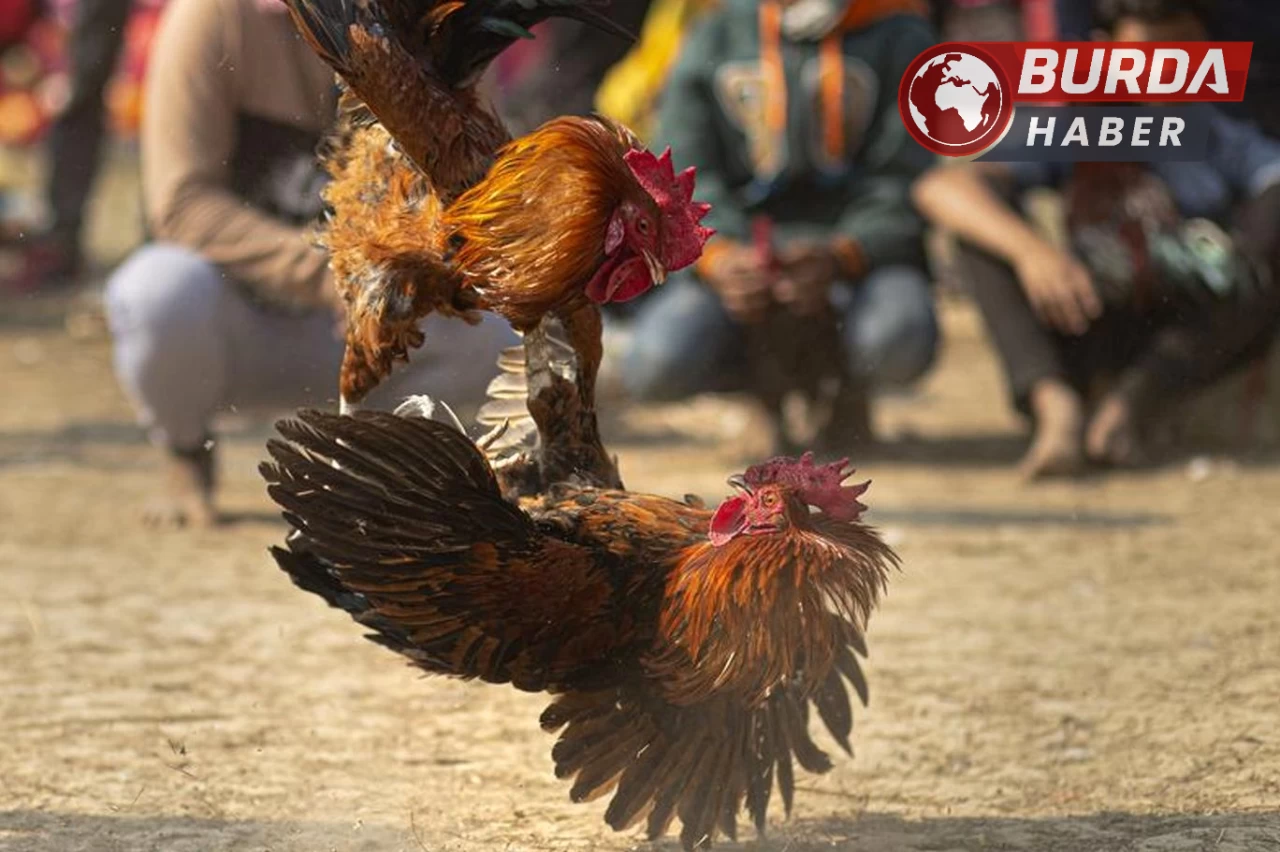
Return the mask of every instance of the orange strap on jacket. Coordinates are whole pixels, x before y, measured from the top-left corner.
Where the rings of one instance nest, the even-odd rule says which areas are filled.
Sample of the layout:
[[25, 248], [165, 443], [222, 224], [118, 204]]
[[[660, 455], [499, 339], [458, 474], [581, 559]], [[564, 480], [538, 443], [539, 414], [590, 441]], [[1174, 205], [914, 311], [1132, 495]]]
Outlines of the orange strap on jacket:
[[845, 135], [844, 104], [845, 76], [842, 33], [836, 31], [826, 36], [820, 46], [819, 60], [824, 150], [828, 159], [834, 162], [841, 162], [845, 155]]
[[[765, 123], [772, 147], [767, 151], [769, 164], [776, 169], [778, 153], [785, 144], [788, 106], [788, 96], [781, 47], [781, 6], [773, 0], [766, 0], [760, 4], [759, 18], [760, 38], [760, 59], [763, 78], [763, 103]], [[831, 161], [843, 161], [846, 146], [844, 114], [845, 79], [842, 29], [838, 28], [822, 40], [819, 50], [820, 101], [823, 151]]]
[[788, 106], [785, 73], [781, 49], [781, 21], [782, 11], [780, 5], [772, 0], [766, 0], [760, 4], [759, 16], [761, 69], [763, 77], [763, 102], [765, 125], [769, 137], [761, 153], [766, 159], [766, 168], [771, 172], [776, 172], [780, 166], [779, 158], [785, 144]]

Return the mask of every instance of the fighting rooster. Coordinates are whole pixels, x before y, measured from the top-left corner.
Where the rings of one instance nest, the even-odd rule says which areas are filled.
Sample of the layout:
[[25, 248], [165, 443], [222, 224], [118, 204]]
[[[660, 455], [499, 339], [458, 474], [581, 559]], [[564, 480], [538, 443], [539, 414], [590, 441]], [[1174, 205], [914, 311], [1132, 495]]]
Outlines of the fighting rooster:
[[[617, 831], [646, 820], [650, 838], [660, 837], [678, 815], [685, 849], [709, 845], [718, 831], [733, 839], [743, 806], [761, 832], [775, 784], [790, 812], [796, 766], [820, 774], [832, 765], [807, 732], [811, 705], [846, 752], [853, 723], [848, 685], [865, 704], [868, 690], [859, 663], [865, 625], [898, 558], [860, 518], [865, 485], [847, 485], [847, 462], [817, 466], [811, 456], [772, 459], [730, 480], [738, 491], [712, 513], [693, 497], [681, 501], [574, 483], [535, 483], [542, 493], [509, 499], [511, 464], [496, 469], [460, 428], [430, 419], [411, 404], [398, 414], [364, 411], [347, 416], [308, 411], [281, 423], [262, 472], [292, 529], [285, 546], [273, 549], [274, 558], [298, 586], [348, 613], [379, 642], [429, 672], [546, 692], [554, 697], [540, 720], [545, 730], [560, 733], [552, 752], [558, 778], [574, 778], [570, 797], [582, 802], [614, 791], [604, 818]], [[530, 401], [576, 390], [567, 380], [530, 395]], [[542, 453], [566, 449], [538, 422]], [[497, 434], [480, 441], [491, 456]]]
[[659, 157], [644, 149], [626, 128], [600, 118], [558, 118], [515, 141], [478, 95], [475, 85], [491, 60], [535, 24], [552, 16], [569, 17], [625, 36], [587, 0], [287, 0], [301, 33], [347, 85], [339, 127], [324, 156], [333, 180], [325, 192], [331, 215], [321, 238], [328, 249], [347, 316], [346, 352], [339, 383], [344, 410], [350, 410], [423, 340], [418, 321], [431, 311], [474, 320], [477, 309], [497, 312], [526, 333], [550, 313], [560, 318], [581, 365], [581, 391], [589, 408], [600, 355], [600, 303], [629, 300], [664, 280], [666, 273], [694, 263], [712, 232], [698, 224], [709, 208], [693, 200], [694, 172], [675, 173], [668, 152]]

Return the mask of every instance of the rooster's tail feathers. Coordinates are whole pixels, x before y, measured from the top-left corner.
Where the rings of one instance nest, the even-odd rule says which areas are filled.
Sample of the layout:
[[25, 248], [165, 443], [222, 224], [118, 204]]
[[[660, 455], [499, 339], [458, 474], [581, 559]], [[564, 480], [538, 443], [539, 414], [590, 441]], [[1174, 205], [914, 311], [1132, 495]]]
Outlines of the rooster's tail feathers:
[[494, 472], [474, 443], [452, 423], [423, 418], [425, 412], [437, 417], [440, 408], [419, 403], [410, 417], [368, 410], [346, 417], [308, 410], [276, 425], [282, 437], [267, 444], [272, 460], [261, 467], [268, 489], [292, 529], [284, 548], [272, 554], [299, 587], [319, 596], [373, 631], [369, 638], [404, 655], [429, 672], [514, 685], [523, 690], [594, 688], [603, 680], [616, 680], [613, 661], [629, 623], [620, 615], [631, 606], [614, 591], [614, 563], [591, 550], [542, 531], [527, 514], [501, 496]]
[[729, 697], [697, 706], [677, 707], [652, 696], [627, 689], [562, 695], [544, 712], [541, 721], [545, 731], [563, 730], [552, 752], [558, 778], [575, 778], [570, 794], [573, 801], [587, 801], [615, 790], [604, 818], [614, 830], [623, 830], [646, 818], [650, 840], [664, 835], [676, 815], [682, 820], [681, 840], [686, 851], [709, 845], [717, 831], [736, 840], [738, 813], [745, 808], [760, 834], [764, 832], [770, 800], [776, 786], [789, 815], [795, 791], [794, 764], [815, 775], [827, 772], [833, 766], [827, 754], [812, 741], [808, 730], [809, 710], [812, 703], [830, 734], [848, 752], [853, 720], [847, 680], [862, 698], [866, 685], [853, 652], [828, 674], [820, 689], [806, 699], [793, 690], [779, 690], [758, 708], [746, 709]]
[[348, 70], [348, 61], [351, 51], [351, 27], [362, 24], [368, 26], [378, 23], [374, 15], [375, 4], [363, 3], [356, 0], [286, 0], [287, 4], [297, 28], [312, 49], [328, 64], [341, 74]]
[[[317, 595], [372, 631], [367, 637], [432, 671], [471, 676], [499, 676], [489, 671], [463, 669], [451, 655], [457, 635], [423, 637], [423, 622], [396, 617], [384, 608], [406, 587], [418, 590], [409, 597], [426, 608], [435, 590], [452, 576], [469, 573], [473, 547], [486, 535], [499, 547], [518, 548], [527, 544], [532, 533], [527, 517], [499, 497], [495, 475], [472, 441], [450, 424], [420, 416], [400, 416], [380, 411], [360, 411], [349, 417], [307, 410], [276, 425], [281, 437], [267, 443], [272, 460], [259, 466], [269, 491], [292, 529], [284, 548], [272, 548], [273, 558], [299, 588]], [[450, 619], [436, 612], [430, 616], [438, 624]]]
[[[417, 417], [407, 418], [380, 411], [359, 411], [349, 417], [307, 410], [277, 424], [280, 437], [267, 442], [271, 460], [259, 466], [270, 493], [294, 531], [287, 542], [290, 550], [335, 566], [348, 566], [351, 570], [332, 580], [345, 589], [361, 591], [351, 577], [371, 572], [379, 576], [411, 563], [422, 571], [449, 570], [477, 539], [479, 525], [494, 541], [521, 544], [528, 540], [528, 518], [500, 498], [495, 474], [473, 442], [453, 426]], [[308, 589], [353, 614], [357, 612], [337, 599], [316, 579]], [[281, 566], [297, 579], [290, 563]]]
[[310, 46], [339, 73], [350, 73], [352, 53], [362, 48], [352, 42], [357, 37], [371, 44], [387, 37], [395, 39], [398, 48], [421, 62], [424, 70], [453, 88], [471, 85], [497, 55], [518, 40], [532, 38], [531, 27], [551, 17], [574, 19], [630, 41], [636, 37], [602, 13], [608, 0], [401, 0], [286, 0], [296, 24]]
[[372, 631], [366, 634], [366, 638], [387, 648], [417, 661], [424, 662], [422, 653], [402, 626], [379, 615], [366, 595], [349, 589], [342, 585], [325, 561], [308, 552], [294, 535], [291, 545], [294, 549], [273, 546], [270, 551], [276, 562], [298, 588], [316, 595], [334, 608], [348, 613], [353, 620]]
[[635, 36], [606, 16], [601, 10], [608, 5], [607, 0], [465, 0], [461, 2], [438, 3], [438, 7], [451, 7], [434, 19], [437, 23], [434, 33], [428, 36], [429, 49], [435, 58], [435, 73], [453, 86], [466, 86], [474, 82], [496, 56], [518, 40], [534, 38], [531, 30], [536, 24], [554, 17], [573, 19], [632, 42]]

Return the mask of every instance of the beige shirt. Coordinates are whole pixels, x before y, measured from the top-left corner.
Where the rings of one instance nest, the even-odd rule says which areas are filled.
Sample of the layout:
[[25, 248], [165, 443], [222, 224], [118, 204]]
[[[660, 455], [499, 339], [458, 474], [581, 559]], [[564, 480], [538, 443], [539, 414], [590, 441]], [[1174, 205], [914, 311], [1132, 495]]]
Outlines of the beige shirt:
[[187, 247], [219, 265], [228, 275], [264, 297], [298, 303], [317, 302], [327, 276], [327, 257], [311, 244], [306, 228], [250, 202], [236, 184], [245, 184], [243, 162], [279, 145], [277, 135], [258, 132], [274, 125], [307, 141], [317, 139], [333, 121], [335, 106], [334, 75], [298, 35], [287, 12], [267, 10], [259, 0], [172, 0], [165, 13], [149, 64], [142, 134], [142, 165], [145, 212], [153, 238]]

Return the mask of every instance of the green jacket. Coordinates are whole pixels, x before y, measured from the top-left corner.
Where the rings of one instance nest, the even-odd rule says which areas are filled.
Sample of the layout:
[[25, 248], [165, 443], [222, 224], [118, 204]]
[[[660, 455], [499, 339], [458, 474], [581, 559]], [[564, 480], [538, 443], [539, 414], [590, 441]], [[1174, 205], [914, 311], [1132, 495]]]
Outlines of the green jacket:
[[[843, 34], [843, 122], [822, 120], [819, 43], [775, 39], [786, 83], [785, 133], [767, 131], [759, 0], [726, 0], [721, 8], [704, 18], [687, 37], [661, 103], [659, 139], [670, 146], [679, 166], [697, 166], [697, 196], [713, 206], [705, 223], [730, 240], [751, 241], [751, 217], [762, 212], [772, 217], [779, 239], [850, 237], [857, 245], [867, 268], [893, 263], [923, 263], [923, 224], [909, 201], [910, 182], [933, 163], [932, 155], [915, 143], [902, 124], [897, 105], [898, 85], [909, 62], [936, 40], [928, 23], [917, 16], [896, 14]], [[843, 125], [843, 157], [832, 157], [823, 142], [826, 123]]]

